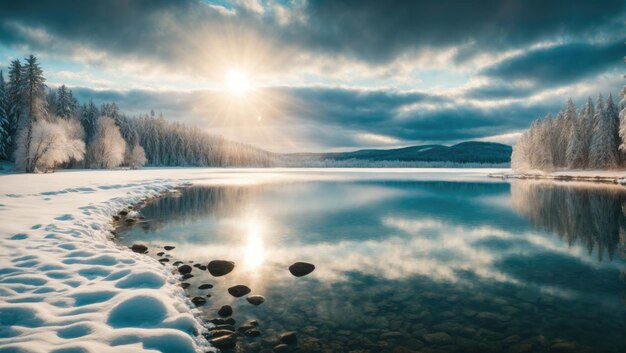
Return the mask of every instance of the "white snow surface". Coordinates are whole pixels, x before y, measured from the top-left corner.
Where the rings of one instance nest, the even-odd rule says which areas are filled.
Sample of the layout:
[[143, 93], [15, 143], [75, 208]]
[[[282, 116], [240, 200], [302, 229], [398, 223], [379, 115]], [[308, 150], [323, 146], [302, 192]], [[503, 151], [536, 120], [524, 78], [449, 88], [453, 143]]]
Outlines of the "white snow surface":
[[0, 352], [104, 353], [145, 352], [182, 353], [203, 352], [211, 349], [203, 338], [195, 336], [193, 332], [202, 332], [203, 328], [193, 314], [195, 309], [181, 288], [171, 265], [164, 266], [147, 256], [134, 253], [111, 242], [112, 216], [129, 205], [185, 184], [278, 183], [296, 181], [339, 179], [408, 179], [487, 180], [486, 175], [505, 171], [496, 169], [196, 169], [170, 168], [160, 169], [101, 171], [67, 171], [50, 174], [16, 174], [0, 175]]

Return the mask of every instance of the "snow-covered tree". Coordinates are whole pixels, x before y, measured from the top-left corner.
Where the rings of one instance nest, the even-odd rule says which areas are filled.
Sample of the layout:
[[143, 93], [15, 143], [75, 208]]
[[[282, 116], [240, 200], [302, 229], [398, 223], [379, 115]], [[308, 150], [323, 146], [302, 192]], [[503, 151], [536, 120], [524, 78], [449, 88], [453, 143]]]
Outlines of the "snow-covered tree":
[[120, 165], [124, 162], [124, 155], [126, 147], [126, 143], [120, 133], [119, 129], [112, 118], [105, 116], [98, 118], [96, 133], [94, 140], [92, 144], [91, 158], [93, 166], [97, 168], [104, 168], [109, 169], [114, 168]]
[[57, 116], [67, 119], [78, 116], [78, 102], [73, 96], [72, 91], [68, 89], [65, 85], [61, 85], [58, 89], [56, 96], [56, 103], [55, 110]]
[[9, 158], [11, 151], [11, 138], [9, 134], [9, 118], [7, 110], [7, 99], [6, 85], [3, 74], [2, 70], [0, 70], [0, 160], [5, 160]]
[[614, 133], [615, 124], [608, 115], [605, 109], [602, 95], [599, 95], [597, 102], [594, 118], [595, 124], [593, 132], [589, 158], [590, 166], [596, 168], [615, 168], [617, 165], [617, 148]]
[[131, 169], [137, 169], [143, 167], [146, 163], [147, 161], [144, 150], [140, 145], [136, 144], [132, 147], [131, 151], [130, 156], [128, 163]]
[[86, 135], [86, 139], [89, 143], [95, 134], [96, 130], [99, 113], [97, 106], [92, 102], [94, 101], [90, 99], [89, 103], [83, 105], [81, 109], [80, 120]]
[[11, 61], [8, 73], [8, 81], [6, 85], [6, 96], [7, 98], [5, 110], [7, 115], [8, 122], [7, 129], [7, 134], [10, 140], [7, 144], [10, 146], [9, 153], [10, 159], [16, 147], [18, 131], [18, 127], [21, 121], [20, 117], [22, 106], [22, 97], [21, 93], [22, 81], [22, 66], [20, 61], [18, 59]]
[[[76, 130], [81, 128], [77, 122], [58, 119], [51, 121], [44, 119], [40, 119], [30, 124], [31, 128], [22, 130], [19, 140], [18, 147], [16, 154], [16, 166], [20, 169], [29, 172], [46, 172], [55, 169], [56, 166], [74, 160], [79, 161], [83, 159], [85, 152], [85, 145], [81, 138], [75, 138], [81, 134]], [[28, 145], [24, 140], [30, 138], [30, 142]]]
[[610, 134], [612, 138], [612, 145], [611, 149], [615, 156], [617, 166], [620, 164], [620, 159], [619, 146], [621, 143], [619, 133], [619, 127], [620, 123], [618, 106], [614, 102], [612, 94], [609, 94], [606, 105], [606, 112], [605, 110], [606, 117], [609, 123], [610, 130]]

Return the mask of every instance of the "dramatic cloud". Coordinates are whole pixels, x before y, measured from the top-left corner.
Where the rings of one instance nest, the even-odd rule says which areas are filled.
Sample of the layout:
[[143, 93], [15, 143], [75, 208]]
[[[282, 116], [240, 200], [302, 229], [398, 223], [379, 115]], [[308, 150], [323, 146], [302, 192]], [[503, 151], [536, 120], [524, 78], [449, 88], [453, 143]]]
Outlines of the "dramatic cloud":
[[[478, 1], [413, 1], [233, 0], [207, 1], [203, 0], [7, 1], [0, 1], [0, 65], [5, 68], [10, 60], [32, 52], [40, 56], [51, 87], [67, 83], [82, 100], [115, 101], [131, 116], [151, 110], [164, 113], [166, 118], [182, 121], [216, 133], [274, 150], [339, 149], [424, 143], [452, 143], [467, 139], [511, 142], [536, 116], [558, 111], [569, 96], [580, 102], [588, 95], [619, 91], [623, 67], [626, 2], [619, 0], [583, 1], [496, 0]], [[254, 89], [241, 97], [228, 92], [228, 73], [234, 69], [245, 73]]]

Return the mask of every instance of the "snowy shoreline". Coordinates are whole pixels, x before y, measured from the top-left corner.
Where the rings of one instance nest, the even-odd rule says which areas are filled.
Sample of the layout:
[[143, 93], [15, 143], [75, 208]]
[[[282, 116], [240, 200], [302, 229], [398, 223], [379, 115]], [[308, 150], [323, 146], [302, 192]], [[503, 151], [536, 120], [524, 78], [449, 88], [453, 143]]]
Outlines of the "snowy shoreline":
[[550, 173], [536, 172], [517, 173], [510, 171], [499, 173], [492, 173], [488, 174], [489, 178], [508, 179], [535, 179], [561, 181], [596, 182], [594, 183], [606, 183], [626, 185], [626, 171], [616, 170], [573, 170], [571, 171], [559, 171]]
[[99, 179], [89, 172], [73, 172], [50, 175], [18, 175], [2, 176], [0, 245], [3, 249], [0, 274], [0, 348], [28, 352], [176, 352], [195, 353], [210, 349], [203, 337], [194, 335], [204, 329], [193, 314], [194, 307], [178, 284], [177, 273], [146, 256], [138, 254], [111, 241], [112, 217], [124, 208], [147, 198], [159, 197], [162, 193], [187, 184], [185, 180], [155, 178], [145, 180], [140, 173], [98, 173]]

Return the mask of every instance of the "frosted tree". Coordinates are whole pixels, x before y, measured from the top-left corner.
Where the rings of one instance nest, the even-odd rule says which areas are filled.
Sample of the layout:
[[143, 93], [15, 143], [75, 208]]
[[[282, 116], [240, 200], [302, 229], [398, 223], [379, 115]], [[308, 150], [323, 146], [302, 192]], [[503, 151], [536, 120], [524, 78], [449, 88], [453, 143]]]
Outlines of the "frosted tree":
[[8, 159], [11, 149], [11, 138], [9, 135], [9, 118], [7, 110], [7, 103], [8, 101], [6, 89], [6, 84], [4, 78], [3, 73], [0, 69], [0, 160], [4, 160]]
[[18, 59], [11, 61], [8, 73], [8, 81], [6, 85], [6, 94], [7, 100], [5, 109], [7, 114], [8, 123], [7, 128], [7, 134], [10, 139], [8, 143], [10, 146], [9, 155], [11, 156], [16, 147], [18, 126], [20, 125], [20, 117], [22, 101], [21, 89], [22, 85], [22, 66], [20, 61]]
[[90, 99], [89, 103], [85, 104], [81, 109], [80, 120], [86, 135], [86, 139], [89, 143], [95, 134], [99, 115], [99, 111], [97, 107], [93, 102], [94, 101]]
[[[19, 138], [18, 148], [16, 152], [16, 168], [31, 172], [47, 172], [55, 169], [58, 165], [69, 162], [72, 160], [79, 161], [83, 159], [85, 152], [85, 145], [81, 138], [77, 138], [81, 133], [76, 130], [81, 128], [78, 123], [61, 119], [49, 121], [44, 119], [40, 119], [31, 123], [31, 130], [23, 129]], [[26, 144], [23, 140], [30, 138], [30, 143]]]
[[126, 144], [120, 133], [119, 129], [115, 124], [114, 120], [109, 117], [103, 116], [98, 119], [95, 138], [92, 144], [91, 158], [93, 166], [97, 168], [103, 168], [110, 169], [121, 165], [124, 161], [124, 155], [126, 148]]
[[140, 145], [136, 144], [132, 147], [131, 151], [129, 161], [128, 163], [131, 169], [137, 169], [143, 167], [146, 163], [147, 161], [144, 149], [140, 146]]
[[[619, 149], [622, 155], [626, 155], [626, 87], [625, 85], [620, 93], [621, 100], [620, 98], [620, 106], [621, 110], [619, 116], [619, 132], [620, 140]], [[624, 158], [621, 159], [624, 160]]]
[[619, 147], [621, 143], [619, 133], [620, 121], [619, 116], [619, 112], [618, 108], [613, 99], [612, 94], [609, 94], [606, 105], [606, 112], [605, 110], [606, 117], [609, 123], [610, 130], [610, 134], [612, 139], [612, 151], [615, 156], [616, 164], [619, 165], [620, 158]]
[[592, 136], [594, 128], [594, 121], [595, 109], [593, 101], [589, 96], [586, 103], [582, 108], [579, 114], [580, 134], [582, 153], [584, 157], [584, 162], [578, 166], [583, 169], [589, 166], [590, 149]]
[[574, 119], [567, 144], [566, 162], [569, 169], [578, 169], [585, 168], [587, 164], [587, 154], [586, 156], [584, 147], [586, 138], [583, 130], [585, 125], [584, 125], [581, 116]]
[[77, 100], [73, 96], [72, 91], [68, 89], [65, 85], [61, 85], [58, 89], [56, 96], [56, 103], [55, 107], [56, 115], [65, 119], [69, 119], [78, 115], [78, 104]]
[[21, 130], [18, 142], [18, 149], [23, 151], [22, 155], [26, 158], [23, 163], [24, 171], [29, 172], [34, 172], [36, 167], [36, 162], [30, 159], [32, 155], [29, 151], [32, 151], [33, 133], [33, 125], [40, 120], [44, 119], [47, 115], [45, 96], [46, 94], [45, 79], [43, 75], [43, 71], [39, 65], [35, 56], [31, 55], [25, 59], [26, 63], [23, 67], [23, 71], [21, 75], [21, 89], [22, 105], [24, 110], [21, 118], [20, 125]]
[[595, 126], [594, 126], [589, 158], [590, 160], [590, 166], [596, 168], [615, 168], [617, 165], [617, 147], [614, 135], [614, 128], [616, 127], [613, 121], [609, 118], [605, 109], [602, 95], [599, 95], [596, 107], [596, 111], [594, 116]]

